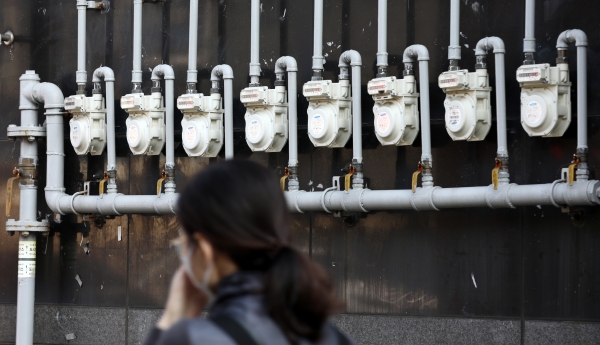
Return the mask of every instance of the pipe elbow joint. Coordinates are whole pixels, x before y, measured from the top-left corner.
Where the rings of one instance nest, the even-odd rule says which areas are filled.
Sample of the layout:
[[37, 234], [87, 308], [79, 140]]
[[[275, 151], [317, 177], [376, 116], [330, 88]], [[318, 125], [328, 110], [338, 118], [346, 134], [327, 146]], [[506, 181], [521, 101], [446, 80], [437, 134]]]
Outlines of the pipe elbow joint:
[[476, 50], [475, 54], [479, 56], [482, 55], [486, 55], [490, 49], [493, 49], [493, 53], [505, 53], [505, 46], [503, 40], [498, 37], [491, 36], [493, 37], [487, 37], [482, 39], [478, 42], [476, 46]]
[[420, 61], [429, 61], [429, 54], [428, 49], [424, 46], [419, 44], [415, 44], [410, 46], [405, 49], [403, 56], [403, 63], [410, 63], [414, 62], [415, 57]]
[[169, 65], [164, 64], [160, 64], [155, 67], [152, 72], [151, 79], [152, 80], [160, 80], [162, 76], [165, 80], [174, 80], [175, 76], [173, 68]]
[[354, 50], [348, 50], [341, 54], [340, 58], [339, 59], [339, 67], [358, 66], [362, 66], [362, 59], [360, 53]]
[[97, 68], [94, 72], [92, 82], [97, 83], [101, 83], [102, 79], [106, 82], [114, 82], [115, 78], [113, 70], [108, 67], [105, 66]]
[[568, 48], [568, 44], [574, 42], [577, 47], [582, 46], [587, 47], [588, 45], [587, 35], [581, 30], [577, 29], [573, 29], [564, 31], [560, 34], [557, 40], [557, 44], [556, 48], [563, 50]]
[[60, 205], [60, 198], [65, 195], [65, 188], [57, 188], [45, 187], [45, 199], [48, 206], [53, 212], [58, 214], [65, 215], [66, 213], [65, 211], [61, 210]]
[[285, 71], [290, 72], [296, 72], [298, 71], [296, 59], [290, 56], [282, 56], [276, 61], [275, 68], [275, 73], [284, 73]]
[[223, 79], [234, 79], [233, 71], [231, 67], [230, 66], [226, 64], [221, 64], [223, 65], [218, 65], [213, 68], [211, 72], [211, 81], [218, 81], [222, 78]]
[[62, 92], [58, 86], [54, 84], [45, 82], [34, 85], [26, 91], [25, 97], [29, 100], [36, 103], [44, 103], [44, 109], [62, 109], [64, 106], [64, 97]]

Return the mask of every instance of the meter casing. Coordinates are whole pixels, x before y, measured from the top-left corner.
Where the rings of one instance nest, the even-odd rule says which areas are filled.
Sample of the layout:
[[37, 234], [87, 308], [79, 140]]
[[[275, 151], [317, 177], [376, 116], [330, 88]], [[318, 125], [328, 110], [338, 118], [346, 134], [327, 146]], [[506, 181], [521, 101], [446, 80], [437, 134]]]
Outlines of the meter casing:
[[446, 98], [444, 102], [445, 112], [445, 125], [448, 133], [453, 140], [479, 141], [484, 140], [490, 130], [492, 117], [491, 115], [490, 94], [492, 89], [489, 85], [489, 76], [486, 69], [477, 69], [476, 72], [470, 72], [466, 70], [449, 71], [442, 73], [439, 77], [438, 82], [439, 86], [446, 94]]
[[571, 101], [570, 97], [571, 87], [569, 76], [568, 64], [562, 63], [553, 68], [548, 64], [526, 65], [517, 68], [517, 80], [521, 86], [521, 124], [529, 136], [560, 137], [565, 133], [571, 121]]
[[265, 86], [259, 86], [255, 87], [249, 87], [242, 90], [240, 96], [240, 100], [246, 107], [245, 121], [246, 125], [245, 129], [246, 141], [251, 150], [257, 152], [280, 152], [286, 143], [288, 138], [288, 114], [287, 93], [284, 86], [276, 86], [275, 89], [269, 89]]
[[89, 153], [92, 155], [101, 155], [106, 145], [106, 113], [105, 102], [102, 94], [98, 93], [89, 98], [84, 95], [76, 95], [68, 97], [64, 100], [65, 110], [74, 116], [69, 122], [70, 130], [70, 141], [77, 155], [85, 155]]
[[182, 128], [182, 145], [188, 156], [216, 157], [222, 148], [224, 139], [222, 99], [220, 93], [212, 93], [209, 97], [202, 94], [186, 94], [177, 98], [177, 108], [182, 111], [184, 116], [181, 122]]
[[379, 141], [382, 145], [395, 145], [399, 146], [412, 145], [419, 131], [419, 120], [418, 101], [419, 95], [416, 91], [414, 75], [408, 75], [401, 79], [396, 79], [396, 77], [387, 77], [377, 78], [370, 81], [367, 86], [368, 93], [372, 96], [375, 103], [373, 108], [375, 133]]
[[308, 116], [308, 134], [311, 141], [315, 147], [326, 147], [335, 148], [344, 147], [352, 134], [352, 120], [351, 103], [352, 99], [349, 80], [340, 80], [339, 83], [334, 83], [330, 80], [320, 80], [305, 83], [303, 87], [303, 94], [310, 103], [307, 110]]
[[127, 141], [131, 150], [134, 155], [159, 155], [165, 143], [165, 122], [164, 124], [165, 109], [163, 105], [163, 99], [160, 92], [152, 92], [151, 96], [140, 93], [135, 93], [126, 95], [121, 98], [121, 106], [130, 116], [126, 119], [127, 133]]

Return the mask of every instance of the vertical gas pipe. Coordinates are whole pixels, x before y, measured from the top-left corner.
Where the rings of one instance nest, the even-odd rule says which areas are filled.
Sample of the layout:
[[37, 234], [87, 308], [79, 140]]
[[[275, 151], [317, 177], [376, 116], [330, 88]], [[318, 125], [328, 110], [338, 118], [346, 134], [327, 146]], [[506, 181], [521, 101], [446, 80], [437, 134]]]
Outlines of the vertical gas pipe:
[[132, 80], [132, 93], [142, 93], [142, 86], [141, 88], [142, 80], [141, 60], [142, 54], [141, 52], [142, 48], [142, 10], [143, 0], [134, 0], [134, 12], [133, 35], [133, 57]]
[[100, 67], [94, 71], [92, 81], [94, 84], [93, 93], [102, 92], [100, 83], [104, 80], [106, 86], [107, 122], [107, 173], [108, 177], [107, 186], [107, 194], [117, 193], [116, 174], [115, 123], [114, 96], [114, 85], [115, 79], [113, 70], [108, 67]]
[[213, 68], [211, 74], [211, 81], [212, 85], [211, 92], [218, 92], [219, 88], [219, 80], [223, 79], [224, 88], [225, 112], [225, 159], [233, 159], [234, 155], [233, 144], [233, 79], [234, 77], [232, 69], [229, 65], [223, 64], [222, 65], [218, 65]]
[[297, 62], [293, 57], [287, 56], [279, 58], [276, 62], [275, 67], [276, 79], [275, 86], [277, 86], [281, 83], [285, 83], [283, 76], [287, 70], [288, 76], [288, 101], [289, 117], [288, 121], [289, 125], [289, 138], [288, 142], [289, 148], [289, 157], [288, 166], [290, 174], [288, 178], [288, 190], [299, 190], [298, 169], [298, 140], [297, 117], [297, 69]]
[[312, 69], [313, 71], [311, 80], [315, 81], [318, 80], [322, 80], [322, 74], [324, 67], [324, 58], [322, 52], [323, 21], [323, 0], [314, 0], [314, 27], [313, 46]]
[[187, 83], [186, 93], [191, 94], [197, 93], [196, 89], [197, 81], [197, 71], [196, 67], [197, 61], [197, 51], [198, 29], [198, 0], [190, 0], [189, 39], [188, 66], [186, 83]]
[[249, 66], [250, 86], [260, 86], [260, 81], [259, 81], [261, 69], [259, 60], [260, 42], [260, 0], [252, 0], [251, 3], [251, 60]]
[[450, 44], [448, 48], [449, 70], [460, 70], [459, 63], [461, 57], [461, 49], [459, 41], [460, 29], [460, 0], [451, 0], [450, 23]]
[[387, 75], [388, 60], [387, 45], [387, 0], [378, 0], [378, 41], [377, 64], [377, 71], [376, 78], [386, 77]]
[[535, 64], [536, 41], [535, 36], [535, 0], [526, 0], [525, 7], [525, 35], [523, 44], [524, 60], [523, 64], [528, 65]]
[[165, 83], [165, 100], [166, 116], [165, 120], [166, 134], [166, 155], [165, 167], [166, 179], [164, 183], [165, 185], [165, 194], [171, 194], [175, 192], [175, 170], [174, 147], [174, 81], [175, 79], [174, 72], [171, 66], [164, 64], [162, 64], [157, 66], [153, 69], [151, 79], [153, 83], [152, 92], [160, 92], [160, 79], [164, 77]]

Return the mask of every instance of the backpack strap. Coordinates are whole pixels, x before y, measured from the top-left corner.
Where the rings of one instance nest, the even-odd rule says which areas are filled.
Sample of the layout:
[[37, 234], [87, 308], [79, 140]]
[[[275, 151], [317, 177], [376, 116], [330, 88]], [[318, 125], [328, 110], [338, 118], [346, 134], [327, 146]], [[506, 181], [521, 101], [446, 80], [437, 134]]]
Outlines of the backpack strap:
[[259, 345], [250, 334], [245, 327], [236, 320], [228, 315], [223, 314], [209, 319], [214, 323], [233, 339], [237, 345]]

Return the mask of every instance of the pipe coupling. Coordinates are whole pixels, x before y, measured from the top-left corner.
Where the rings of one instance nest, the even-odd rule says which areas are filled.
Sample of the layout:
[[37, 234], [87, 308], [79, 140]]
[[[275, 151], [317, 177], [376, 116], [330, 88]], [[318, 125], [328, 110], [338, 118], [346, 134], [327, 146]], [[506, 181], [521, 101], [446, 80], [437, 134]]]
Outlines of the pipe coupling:
[[516, 186], [516, 184], [511, 184], [499, 185], [495, 191], [494, 189], [494, 185], [489, 185], [485, 192], [485, 199], [486, 203], [489, 207], [493, 209], [500, 208], [516, 208], [514, 204], [510, 201], [510, 191], [513, 186]]
[[411, 197], [410, 202], [413, 209], [417, 211], [421, 211], [432, 210], [439, 211], [439, 208], [435, 204], [433, 200], [433, 195], [436, 190], [442, 187], [437, 186], [430, 188], [417, 188]]

